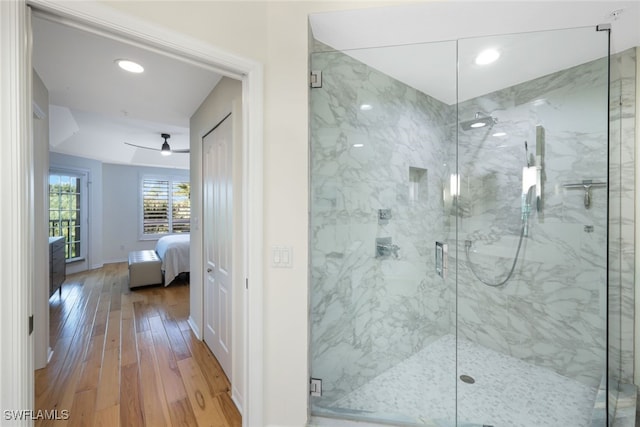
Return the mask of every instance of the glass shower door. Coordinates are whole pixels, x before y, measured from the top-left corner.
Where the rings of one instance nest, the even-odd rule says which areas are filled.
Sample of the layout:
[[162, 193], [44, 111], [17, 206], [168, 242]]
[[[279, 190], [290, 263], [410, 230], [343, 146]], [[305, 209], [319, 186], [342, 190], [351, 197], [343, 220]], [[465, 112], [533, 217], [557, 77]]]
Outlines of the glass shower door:
[[[604, 425], [603, 413], [593, 409], [604, 404], [606, 349], [608, 129], [608, 34], [591, 27], [585, 28], [459, 40], [458, 79], [458, 167], [460, 179], [457, 219], [458, 242], [457, 251], [457, 424], [534, 427], [592, 426], [592, 416]], [[495, 63], [478, 64], [478, 54], [494, 51]]]
[[[605, 425], [608, 195], [608, 34], [591, 27], [432, 43], [342, 51], [316, 43], [309, 65], [316, 79], [310, 91], [310, 366], [312, 415], [395, 425], [529, 427], [580, 427]], [[477, 53], [494, 48], [492, 64], [490, 51], [478, 64]]]
[[[455, 172], [455, 63], [456, 42], [448, 42], [339, 52], [321, 47], [311, 57], [311, 68], [320, 87], [310, 89], [311, 133], [311, 218], [310, 361], [312, 382], [316, 388], [310, 399], [311, 415], [390, 423], [394, 425], [452, 425], [455, 419], [455, 268], [436, 267], [436, 241], [441, 262], [455, 235], [455, 189], [450, 188]], [[426, 74], [441, 76], [433, 82], [425, 79]], [[400, 63], [401, 75], [392, 71]]]

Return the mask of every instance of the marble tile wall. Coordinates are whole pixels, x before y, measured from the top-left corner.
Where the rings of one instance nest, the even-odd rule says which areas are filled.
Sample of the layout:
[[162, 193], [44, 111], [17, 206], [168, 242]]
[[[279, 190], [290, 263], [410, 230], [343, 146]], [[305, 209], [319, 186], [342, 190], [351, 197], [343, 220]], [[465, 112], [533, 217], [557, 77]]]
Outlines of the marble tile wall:
[[[447, 236], [446, 216], [443, 212], [443, 183], [449, 179], [446, 146], [454, 144], [447, 136], [450, 123], [455, 120], [453, 109], [339, 52], [325, 52], [312, 55], [312, 68], [323, 71], [323, 87], [311, 90], [311, 370], [312, 376], [323, 379], [323, 397], [312, 401], [317, 408], [349, 392], [418, 351], [450, 330], [451, 283], [434, 274], [434, 242]], [[389, 238], [400, 250], [385, 257], [376, 257], [376, 238]], [[380, 222], [378, 209], [390, 209], [391, 218]], [[362, 103], [370, 105], [371, 109], [361, 110]]]
[[[606, 103], [592, 107], [594, 99], [606, 99], [606, 62], [596, 61], [459, 104], [460, 121], [480, 110], [499, 118], [492, 131], [503, 130], [507, 136], [495, 138], [485, 131], [459, 132], [459, 169], [461, 185], [457, 215], [450, 196], [450, 175], [455, 172], [456, 108], [439, 102], [337, 51], [312, 54], [312, 69], [323, 70], [323, 88], [311, 90], [311, 347], [311, 376], [323, 379], [323, 397], [311, 400], [315, 409], [326, 407], [447, 333], [456, 333], [473, 342], [577, 380], [591, 387], [598, 387], [603, 373], [605, 356], [607, 189], [593, 188], [590, 208], [584, 206], [584, 190], [563, 188], [563, 184], [607, 180]], [[465, 239], [472, 242], [470, 258], [478, 274], [488, 281], [503, 279], [511, 266], [521, 226], [522, 170], [526, 163], [524, 140], [530, 153], [535, 153], [537, 124], [545, 129], [545, 148], [542, 211], [532, 213], [513, 278], [502, 288], [483, 286], [470, 270], [465, 254]], [[625, 306], [620, 318], [620, 377], [632, 375], [632, 350], [623, 338], [632, 333], [633, 293], [633, 237], [620, 240], [619, 263], [620, 296]], [[625, 110], [620, 121], [624, 139], [620, 174], [633, 176], [632, 110]], [[448, 241], [451, 266], [457, 265], [457, 313], [455, 267], [445, 281], [434, 273], [434, 241]], [[622, 235], [633, 223], [633, 178], [621, 186], [620, 210]], [[375, 257], [375, 238], [391, 237], [399, 256]], [[378, 220], [378, 209], [391, 209], [391, 220]], [[617, 60], [629, 67], [634, 53], [628, 52]], [[621, 87], [628, 98], [633, 84], [625, 80]], [[372, 105], [371, 110], [361, 110], [362, 103]]]
[[[592, 188], [590, 207], [585, 207], [583, 188], [570, 189], [562, 186], [585, 181], [607, 183], [607, 61], [599, 60], [527, 82], [459, 104], [460, 120], [473, 117], [476, 111], [489, 113], [499, 120], [492, 129], [461, 132], [459, 138], [459, 165], [462, 184], [458, 226], [458, 334], [463, 337], [500, 352], [546, 368], [594, 387], [599, 385], [605, 367], [607, 192], [606, 186]], [[470, 264], [486, 282], [498, 283], [508, 276], [518, 246], [522, 223], [522, 172], [527, 165], [526, 140], [529, 154], [536, 153], [537, 145], [544, 144], [542, 209], [537, 213], [534, 203], [528, 223], [528, 236], [524, 237], [514, 273], [505, 286], [494, 288], [482, 284], [470, 269]], [[544, 128], [544, 138], [537, 140], [536, 126]], [[472, 242], [468, 260], [465, 253], [465, 240]], [[491, 136], [498, 130], [507, 134], [500, 137]]]

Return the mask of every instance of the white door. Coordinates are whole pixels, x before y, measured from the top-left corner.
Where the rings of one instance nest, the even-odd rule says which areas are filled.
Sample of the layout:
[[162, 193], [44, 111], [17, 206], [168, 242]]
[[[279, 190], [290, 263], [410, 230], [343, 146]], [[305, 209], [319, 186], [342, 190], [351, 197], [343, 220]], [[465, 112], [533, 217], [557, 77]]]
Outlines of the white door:
[[205, 323], [204, 340], [220, 363], [228, 378], [231, 378], [232, 294], [232, 221], [233, 217], [232, 164], [232, 119], [228, 116], [203, 138], [203, 221], [205, 269], [204, 276], [204, 311]]

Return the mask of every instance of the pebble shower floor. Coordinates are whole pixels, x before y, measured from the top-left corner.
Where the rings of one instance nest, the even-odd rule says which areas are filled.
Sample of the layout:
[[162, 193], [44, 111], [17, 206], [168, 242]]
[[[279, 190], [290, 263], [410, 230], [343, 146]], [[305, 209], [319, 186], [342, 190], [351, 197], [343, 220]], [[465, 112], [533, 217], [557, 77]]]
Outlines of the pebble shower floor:
[[[458, 426], [529, 427], [590, 427], [595, 400], [598, 390], [558, 374], [464, 340], [458, 340], [458, 375], [469, 375], [476, 381], [471, 385], [458, 379]], [[335, 402], [330, 412], [363, 416], [372, 421], [394, 422], [440, 427], [454, 426], [456, 408], [451, 396], [455, 396], [456, 348], [456, 338], [452, 335], [445, 335], [421, 351]]]

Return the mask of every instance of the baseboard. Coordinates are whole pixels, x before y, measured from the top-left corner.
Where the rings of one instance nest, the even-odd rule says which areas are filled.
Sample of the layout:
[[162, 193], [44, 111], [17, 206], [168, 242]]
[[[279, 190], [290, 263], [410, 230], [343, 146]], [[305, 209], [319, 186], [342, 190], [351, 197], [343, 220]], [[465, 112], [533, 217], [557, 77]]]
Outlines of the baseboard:
[[232, 400], [240, 413], [241, 417], [242, 416], [244, 415], [243, 410], [243, 397], [239, 391], [236, 387], [232, 385], [232, 397], [231, 395]]
[[106, 264], [111, 264], [127, 262], [128, 260], [128, 258], [120, 258], [118, 259], [114, 259], [106, 260], [102, 263], [101, 267], [105, 265]]
[[73, 270], [69, 269], [68, 268], [67, 273], [72, 274], [74, 274], [97, 269], [101, 268], [105, 266], [105, 264], [114, 263], [126, 262], [126, 260], [122, 261], [112, 261], [102, 262], [104, 263], [93, 264], [87, 267], [87, 269], [83, 269]]
[[202, 340], [202, 336], [197, 325], [194, 320], [190, 315], [188, 319], [188, 323], [191, 328], [197, 339]]
[[337, 418], [326, 417], [320, 416], [311, 416], [306, 425], [308, 427], [377, 427], [388, 427], [390, 424], [380, 424], [372, 422], [366, 422], [355, 420], [351, 420], [340, 418], [339, 419], [340, 415], [336, 415]]

